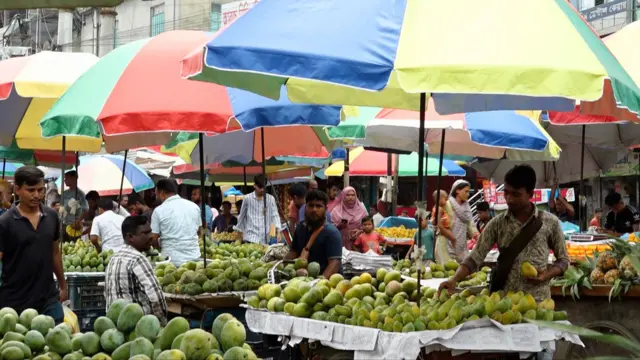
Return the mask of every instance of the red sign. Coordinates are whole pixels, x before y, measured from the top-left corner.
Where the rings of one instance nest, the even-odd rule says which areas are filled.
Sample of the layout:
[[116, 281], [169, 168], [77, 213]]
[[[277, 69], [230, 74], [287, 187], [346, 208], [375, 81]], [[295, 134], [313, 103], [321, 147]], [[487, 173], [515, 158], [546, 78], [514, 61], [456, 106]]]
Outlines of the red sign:
[[488, 180], [484, 180], [482, 181], [483, 193], [484, 201], [489, 202], [491, 202], [491, 188], [490, 181]]

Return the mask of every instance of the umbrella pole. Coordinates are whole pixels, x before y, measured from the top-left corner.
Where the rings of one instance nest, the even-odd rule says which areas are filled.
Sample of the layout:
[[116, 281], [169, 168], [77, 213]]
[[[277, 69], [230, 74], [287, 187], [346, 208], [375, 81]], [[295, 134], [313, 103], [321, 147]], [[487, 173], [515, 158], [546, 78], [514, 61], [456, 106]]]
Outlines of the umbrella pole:
[[5, 179], [6, 162], [6, 159], [3, 159], [2, 174], [2, 179]]
[[204, 254], [202, 254], [205, 268], [207, 265], [207, 255], [206, 230], [207, 230], [205, 200], [204, 201], [205, 187], [205, 180], [204, 161], [203, 138], [203, 134], [201, 131], [199, 134], [199, 139], [198, 143], [200, 160], [199, 158], [200, 172], [200, 198], [201, 222], [202, 224], [201, 229], [203, 244], [203, 248]]
[[125, 150], [124, 155], [124, 159], [122, 171], [121, 181], [119, 190], [118, 203], [118, 209], [120, 208], [123, 192], [123, 186], [125, 177], [126, 167], [127, 162], [128, 150]]
[[[435, 216], [435, 226], [437, 230], [439, 222], [439, 200], [441, 188], [441, 183], [443, 162], [444, 148], [446, 133], [446, 129], [442, 129], [441, 142], [440, 146], [439, 161], [439, 166], [437, 179], [436, 192], [437, 196], [435, 198], [435, 214], [431, 216]], [[435, 242], [434, 240], [434, 258], [435, 256]], [[437, 237], [436, 240], [437, 242]]]
[[584, 166], [585, 146], [585, 142], [586, 126], [582, 124], [581, 145], [581, 153], [580, 176], [580, 194], [578, 198], [579, 218], [579, 225], [580, 231], [584, 231], [584, 211], [583, 207], [581, 203], [581, 198], [585, 195], [584, 178]]
[[[64, 215], [66, 212], [66, 206], [64, 197], [65, 187], [64, 181], [65, 171], [66, 149], [66, 136], [62, 136], [62, 149], [61, 172], [61, 187], [60, 185], [61, 203]], [[60, 228], [61, 240], [65, 238], [63, 235], [65, 230], [63, 223], [63, 221], [60, 221]], [[63, 241], [60, 241], [60, 246], [62, 250]]]
[[[263, 195], [263, 212], [265, 231], [265, 236], [266, 244], [269, 245], [269, 235], [270, 229], [268, 228], [267, 213], [268, 215], [267, 206], [267, 202], [266, 183]], [[262, 166], [262, 171], [266, 179], [266, 168], [265, 145], [265, 139], [264, 128], [261, 128], [261, 144]]]
[[346, 153], [344, 162], [343, 179], [343, 187], [348, 187], [349, 185], [349, 165], [350, 161], [349, 150], [346, 146], [345, 148], [345, 153]]
[[243, 194], [246, 190], [247, 186], [247, 179], [246, 166], [243, 166], [243, 178], [244, 182], [243, 189]]
[[396, 216], [397, 202], [397, 198], [399, 186], [399, 156], [398, 154], [394, 154], [395, 161], [394, 170], [392, 191], [392, 199], [390, 216]]
[[[420, 93], [420, 115], [419, 134], [418, 179], [418, 201], [422, 201], [424, 189], [424, 175], [423, 170], [424, 166], [425, 144], [424, 140], [425, 136], [426, 99], [426, 93]], [[421, 295], [421, 288], [420, 290], [422, 268], [419, 268], [417, 272], [417, 293]], [[422, 232], [420, 226], [422, 224], [418, 224], [418, 239], [417, 248], [422, 248]], [[418, 296], [418, 305], [420, 305], [421, 297], [423, 296]]]

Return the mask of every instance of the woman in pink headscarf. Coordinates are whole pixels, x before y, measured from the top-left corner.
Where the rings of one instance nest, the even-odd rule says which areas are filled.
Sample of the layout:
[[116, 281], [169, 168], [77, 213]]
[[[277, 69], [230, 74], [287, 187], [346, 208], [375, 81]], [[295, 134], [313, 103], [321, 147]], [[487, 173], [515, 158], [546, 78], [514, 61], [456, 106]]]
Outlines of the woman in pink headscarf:
[[353, 241], [360, 231], [362, 226], [361, 223], [362, 219], [368, 215], [367, 211], [357, 197], [356, 190], [350, 186], [343, 189], [341, 202], [335, 206], [331, 213], [331, 218], [334, 225], [340, 230], [342, 237], [342, 243], [345, 248], [352, 251]]

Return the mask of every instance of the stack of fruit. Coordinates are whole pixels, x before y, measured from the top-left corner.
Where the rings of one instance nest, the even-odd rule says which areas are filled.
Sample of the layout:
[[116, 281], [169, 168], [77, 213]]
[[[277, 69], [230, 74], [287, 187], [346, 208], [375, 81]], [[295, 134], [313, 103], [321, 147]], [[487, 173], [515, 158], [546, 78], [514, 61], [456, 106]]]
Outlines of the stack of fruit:
[[113, 255], [113, 251], [109, 250], [98, 254], [94, 246], [81, 240], [78, 240], [74, 243], [65, 243], [63, 246], [63, 266], [64, 272], [104, 272], [108, 264], [110, 259]]
[[279, 281], [289, 280], [298, 277], [306, 277], [315, 278], [320, 275], [320, 266], [317, 262], [313, 262], [309, 263], [306, 259], [299, 259], [301, 258], [295, 260], [293, 264], [289, 264], [285, 265], [282, 263], [278, 264], [276, 268], [276, 272]]
[[566, 247], [568, 255], [571, 262], [575, 262], [579, 260], [584, 260], [588, 257], [593, 257], [595, 253], [600, 253], [612, 250], [610, 246], [606, 244], [588, 245], [584, 245], [579, 243], [571, 242], [566, 244]]
[[487, 278], [491, 271], [491, 267], [485, 266], [478, 271], [473, 273], [468, 276], [462, 281], [457, 284], [457, 288], [464, 288], [482, 286], [487, 286]]
[[[449, 260], [443, 264], [433, 263], [429, 264], [430, 271], [425, 273], [423, 277], [424, 279], [439, 278], [448, 278], [454, 275], [459, 266], [459, 264], [454, 260]], [[414, 277], [414, 274], [411, 275]]]
[[159, 264], [156, 268], [156, 275], [165, 293], [190, 295], [195, 296], [205, 293], [212, 293], [236, 291], [236, 292], [256, 290], [263, 284], [267, 283], [267, 272], [272, 268], [273, 264], [241, 258], [242, 259], [216, 260], [208, 261], [206, 268], [203, 262], [188, 262], [177, 268], [172, 264]]
[[[401, 280], [400, 272], [379, 269], [375, 278], [366, 273], [348, 280], [337, 274], [312, 284], [305, 278], [296, 278], [289, 282], [283, 290], [279, 285], [267, 284], [260, 287], [257, 295], [247, 300], [249, 306], [275, 312], [284, 312], [293, 316], [380, 329], [385, 331], [404, 332], [450, 329], [461, 323], [482, 318], [491, 318], [505, 325], [519, 323], [524, 319], [567, 320], [566, 312], [556, 311], [554, 302], [550, 299], [537, 303], [532, 296], [521, 291], [505, 293], [501, 292], [490, 294], [487, 288], [477, 295], [471, 295], [469, 289], [450, 296], [444, 291], [438, 296], [435, 289], [422, 287], [420, 295], [417, 291], [417, 282], [412, 279]], [[423, 297], [420, 306], [416, 303], [419, 297]]]
[[155, 264], [161, 262], [163, 262], [169, 260], [158, 251], [152, 247], [146, 252], [146, 255], [151, 264]]
[[404, 239], [409, 238], [413, 239], [418, 229], [407, 229], [402, 225], [398, 227], [375, 228], [377, 232], [386, 238], [390, 238], [394, 239], [396, 238], [400, 238]]
[[212, 234], [212, 238], [213, 240], [218, 242], [222, 241], [227, 242], [233, 242], [237, 241], [239, 232], [220, 232], [218, 233], [214, 233]]
[[53, 318], [39, 314], [33, 309], [24, 310], [19, 316], [13, 309], [7, 308], [0, 310], [0, 336], [3, 336], [0, 352], [1, 358], [5, 360], [20, 360], [24, 359], [45, 360], [80, 360], [84, 359], [105, 360], [117, 360], [134, 359], [138, 360], [209, 359], [257, 359], [250, 346], [245, 344], [246, 331], [243, 325], [229, 314], [222, 314], [215, 319], [211, 333], [198, 329], [190, 330], [188, 321], [180, 317], [173, 319], [162, 329], [159, 319], [152, 315], [144, 315], [141, 306], [117, 299], [108, 309], [107, 316], [96, 319], [93, 332], [72, 334], [72, 328], [65, 323], [55, 326]]
[[[211, 240], [207, 240], [206, 259], [226, 259], [233, 258], [231, 259], [249, 258], [253, 260], [257, 260], [262, 258], [267, 250], [267, 246], [259, 244], [254, 244], [242, 243], [238, 241], [234, 243], [215, 243]], [[201, 238], [200, 243], [200, 248], [201, 254], [205, 255], [203, 243]]]
[[595, 261], [595, 267], [591, 269], [590, 280], [592, 284], [602, 284], [613, 285], [620, 282], [618, 280], [630, 282], [638, 280], [638, 274], [631, 261], [629, 255], [633, 250], [636, 245], [621, 239], [614, 239], [610, 244], [612, 250], [597, 254]]

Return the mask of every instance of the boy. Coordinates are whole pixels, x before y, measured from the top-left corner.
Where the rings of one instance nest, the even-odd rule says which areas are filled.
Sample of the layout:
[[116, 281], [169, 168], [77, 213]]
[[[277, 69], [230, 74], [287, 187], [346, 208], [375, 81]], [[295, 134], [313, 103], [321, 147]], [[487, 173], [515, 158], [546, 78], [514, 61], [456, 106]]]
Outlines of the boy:
[[484, 228], [491, 219], [490, 208], [489, 204], [483, 201], [478, 203], [476, 207], [478, 218], [476, 225], [479, 231], [481, 234]]
[[382, 244], [384, 245], [386, 242], [385, 238], [380, 234], [374, 231], [374, 227], [373, 218], [370, 216], [365, 216], [361, 221], [363, 231], [356, 239], [354, 243], [356, 247], [360, 248], [362, 253], [365, 253], [371, 250], [378, 254], [382, 254], [383, 252], [380, 246]]
[[412, 245], [406, 256], [406, 259], [411, 259], [411, 255], [418, 244], [418, 240], [419, 232], [422, 233], [421, 239], [425, 252], [423, 259], [427, 261], [427, 264], [434, 260], [433, 252], [435, 235], [427, 217], [429, 215], [423, 210], [418, 210], [416, 213], [416, 220], [419, 225], [419, 231], [414, 236], [414, 245]]

